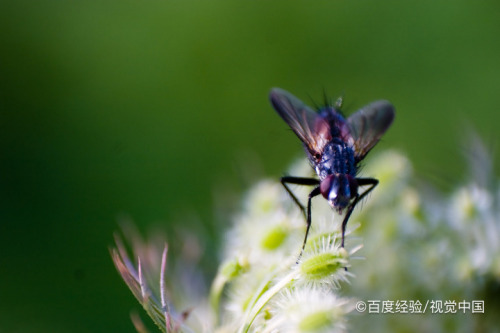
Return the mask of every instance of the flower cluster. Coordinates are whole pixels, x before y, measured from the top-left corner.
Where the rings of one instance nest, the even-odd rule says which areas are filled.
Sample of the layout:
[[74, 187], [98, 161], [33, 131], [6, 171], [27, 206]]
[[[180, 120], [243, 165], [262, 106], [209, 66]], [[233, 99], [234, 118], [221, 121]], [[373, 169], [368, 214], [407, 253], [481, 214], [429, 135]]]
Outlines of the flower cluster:
[[[162, 332], [290, 332], [407, 331], [409, 327], [421, 327], [423, 331], [486, 331], [499, 325], [496, 316], [440, 315], [356, 315], [355, 320], [349, 320], [356, 300], [441, 300], [484, 299], [488, 311], [498, 311], [498, 302], [487, 302], [498, 298], [500, 287], [500, 186], [493, 181], [486, 183], [473, 181], [456, 189], [452, 194], [444, 195], [428, 186], [416, 186], [411, 164], [404, 155], [392, 150], [373, 156], [362, 173], [380, 179], [380, 185], [355, 210], [348, 225], [345, 249], [340, 247], [339, 224], [343, 218], [332, 211], [325, 200], [313, 200], [313, 221], [306, 248], [301, 250], [305, 229], [305, 218], [277, 181], [261, 181], [247, 193], [242, 210], [234, 219], [234, 224], [227, 234], [223, 258], [208, 296], [196, 301], [197, 306], [178, 313], [171, 304], [172, 294], [166, 286], [166, 247], [132, 240], [132, 249], [137, 260], [131, 260], [120, 239], [112, 253], [115, 264], [126, 283]], [[289, 173], [306, 175], [310, 170], [306, 162], [298, 162]], [[295, 187], [294, 191], [303, 201], [307, 196], [307, 188]], [[145, 332], [139, 322], [135, 320], [138, 331]], [[361, 255], [366, 259], [352, 261]]]

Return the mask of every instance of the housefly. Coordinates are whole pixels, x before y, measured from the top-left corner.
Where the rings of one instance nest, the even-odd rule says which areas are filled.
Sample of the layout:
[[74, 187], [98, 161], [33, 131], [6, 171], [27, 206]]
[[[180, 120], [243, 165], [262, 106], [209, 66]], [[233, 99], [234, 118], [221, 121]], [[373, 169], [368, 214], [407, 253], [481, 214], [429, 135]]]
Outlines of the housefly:
[[[343, 116], [340, 110], [342, 103], [341, 99], [333, 106], [326, 106], [315, 111], [290, 93], [280, 88], [273, 88], [270, 93], [270, 101], [276, 111], [303, 143], [308, 158], [319, 179], [287, 176], [281, 178], [281, 183], [304, 214], [307, 223], [307, 227], [302, 249], [305, 247], [311, 223], [311, 199], [321, 194], [339, 214], [346, 213], [341, 226], [342, 239], [340, 245], [344, 248], [344, 240], [346, 225], [355, 206], [369, 193], [375, 188], [379, 181], [374, 178], [357, 177], [360, 163], [367, 154], [376, 144], [392, 123], [395, 115], [394, 107], [388, 101], [380, 100], [367, 105], [347, 118]], [[307, 210], [290, 189], [288, 184], [315, 186], [308, 196]], [[365, 190], [361, 191], [364, 186]]]

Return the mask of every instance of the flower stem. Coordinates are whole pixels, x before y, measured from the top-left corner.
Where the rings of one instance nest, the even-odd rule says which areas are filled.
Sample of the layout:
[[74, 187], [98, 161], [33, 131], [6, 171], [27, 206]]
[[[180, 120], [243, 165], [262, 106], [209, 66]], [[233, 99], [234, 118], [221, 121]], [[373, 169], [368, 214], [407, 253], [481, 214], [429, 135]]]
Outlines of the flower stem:
[[251, 309], [246, 314], [244, 319], [244, 323], [239, 329], [238, 333], [248, 332], [253, 322], [258, 314], [271, 298], [278, 293], [281, 289], [285, 287], [297, 277], [299, 271], [294, 271], [289, 274], [282, 279], [271, 288], [264, 293], [259, 297], [257, 301]]

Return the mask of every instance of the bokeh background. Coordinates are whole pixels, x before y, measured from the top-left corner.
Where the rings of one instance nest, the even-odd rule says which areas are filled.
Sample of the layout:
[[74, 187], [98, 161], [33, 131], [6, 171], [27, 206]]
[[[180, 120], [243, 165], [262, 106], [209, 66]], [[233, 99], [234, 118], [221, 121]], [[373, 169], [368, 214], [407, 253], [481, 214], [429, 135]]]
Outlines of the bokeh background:
[[100, 1], [71, 2], [57, 1], [0, 1], [0, 332], [134, 332], [127, 313], [140, 307], [119, 278], [107, 251], [122, 218], [132, 219], [143, 231], [155, 226], [172, 235], [188, 229], [200, 237], [206, 270], [215, 269], [218, 244], [231, 211], [237, 208], [240, 195], [258, 177], [279, 177], [293, 159], [302, 153], [299, 142], [269, 105], [267, 94], [272, 86], [283, 87], [306, 101], [322, 103], [324, 92], [333, 98], [343, 93], [347, 114], [373, 100], [383, 98], [394, 102], [398, 113], [394, 124], [377, 148], [398, 148], [410, 157], [419, 176], [445, 191], [464, 178], [466, 170], [462, 155], [469, 131], [476, 130], [494, 152], [499, 127], [500, 47], [500, 3], [493, 1], [470, 2], [462, 1], [280, 1]]

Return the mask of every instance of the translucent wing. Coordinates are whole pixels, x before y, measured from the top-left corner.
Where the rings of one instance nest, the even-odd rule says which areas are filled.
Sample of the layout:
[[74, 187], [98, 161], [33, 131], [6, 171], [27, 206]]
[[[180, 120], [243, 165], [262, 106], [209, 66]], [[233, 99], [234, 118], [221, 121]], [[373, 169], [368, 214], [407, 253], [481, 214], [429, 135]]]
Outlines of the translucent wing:
[[367, 153], [371, 150], [390, 126], [392, 124], [395, 114], [395, 110], [392, 104], [384, 100], [380, 100], [369, 104], [350, 116], [347, 120], [351, 135], [354, 141], [355, 158], [358, 161], [364, 158]]
[[314, 156], [321, 153], [324, 147], [331, 139], [330, 127], [327, 121], [316, 112], [290, 93], [280, 88], [272, 88], [270, 95], [270, 100], [274, 108], [277, 112], [306, 146], [311, 154]]

